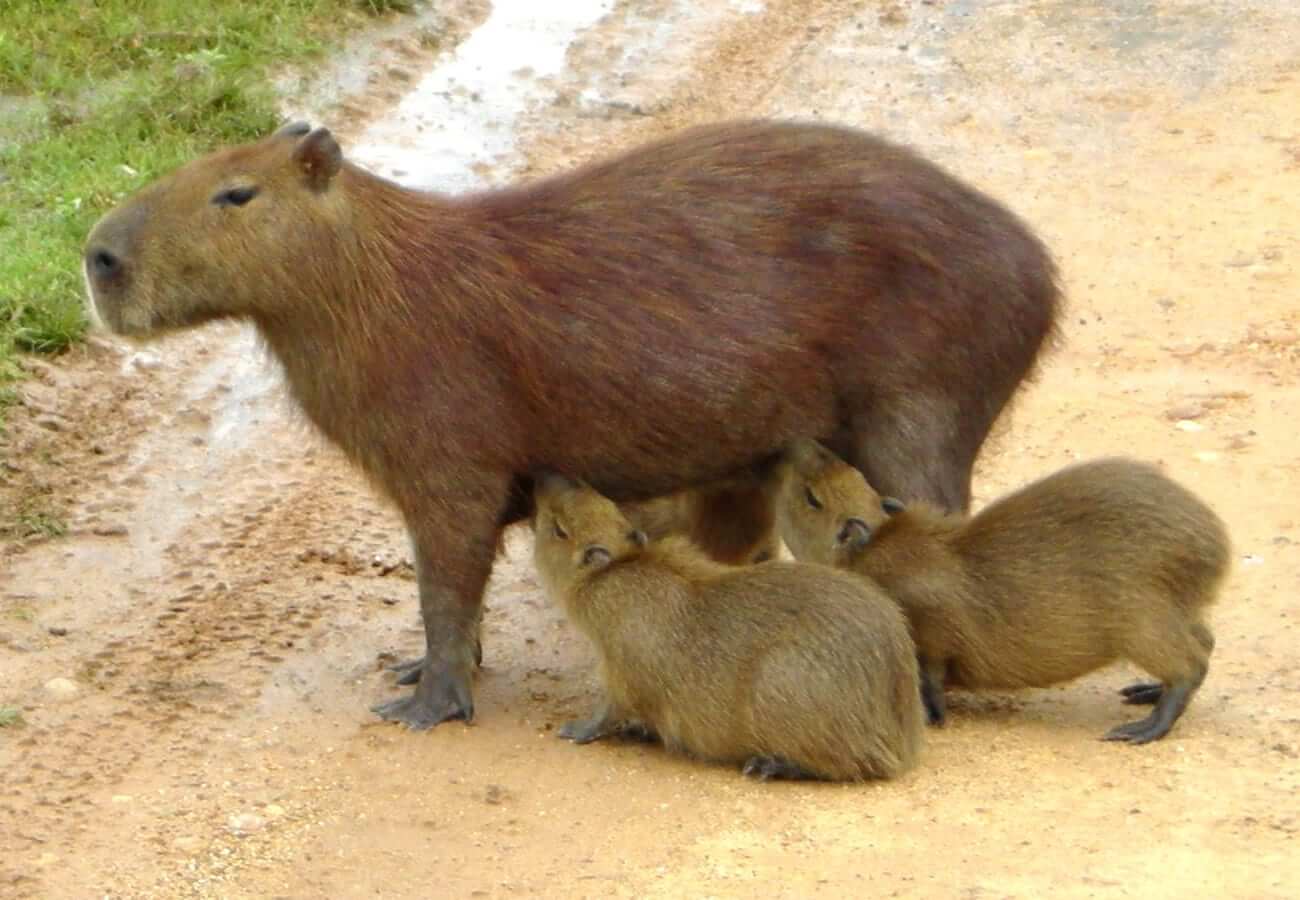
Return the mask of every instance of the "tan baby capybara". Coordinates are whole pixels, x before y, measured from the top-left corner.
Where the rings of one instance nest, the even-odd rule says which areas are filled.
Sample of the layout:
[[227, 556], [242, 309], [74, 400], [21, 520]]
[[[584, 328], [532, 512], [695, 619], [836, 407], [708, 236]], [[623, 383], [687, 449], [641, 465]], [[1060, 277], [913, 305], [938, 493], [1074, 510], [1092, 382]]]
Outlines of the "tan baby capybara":
[[782, 466], [778, 510], [781, 534], [796, 558], [849, 568], [881, 585], [907, 613], [919, 654], [924, 698], [931, 723], [944, 721], [944, 684], [974, 689], [1045, 687], [1077, 678], [1120, 659], [1127, 659], [1160, 680], [1130, 685], [1121, 691], [1126, 703], [1156, 705], [1148, 718], [1114, 727], [1105, 738], [1142, 744], [1164, 737], [1181, 716], [1206, 675], [1215, 641], [1204, 619], [1230, 567], [1230, 542], [1222, 520], [1192, 493], [1147, 463], [1111, 457], [1070, 466], [996, 501], [971, 518], [879, 496], [853, 468], [813, 441], [793, 443]]
[[857, 130], [824, 124], [748, 121], [700, 126], [539, 181], [456, 196], [407, 189], [347, 161], [329, 130], [292, 124], [266, 139], [199, 158], [130, 197], [93, 227], [83, 257], [91, 309], [117, 334], [144, 337], [223, 318], [251, 321], [282, 366], [291, 394], [309, 417], [398, 508], [411, 534], [426, 638], [426, 656], [405, 666], [403, 681], [419, 681], [415, 693], [376, 708], [382, 716], [421, 729], [450, 718], [470, 719], [482, 597], [502, 527], [531, 513], [530, 471], [549, 467], [583, 479], [617, 502], [640, 501], [726, 479], [776, 455], [785, 442], [804, 435], [826, 440], [889, 492], [958, 509], [968, 504], [971, 465], [987, 433], [1053, 331], [1059, 300], [1056, 269], [1041, 241], [1012, 212], [909, 150]]
[[732, 565], [753, 564], [779, 558], [779, 540], [770, 490], [763, 489], [766, 480], [756, 471], [719, 482], [645, 501], [620, 504], [621, 511], [652, 541], [673, 535], [687, 538], [713, 560]]
[[584, 485], [553, 473], [537, 478], [534, 528], [536, 566], [544, 587], [596, 647], [605, 697], [592, 717], [564, 725], [559, 734], [582, 744], [631, 727], [658, 736], [669, 750], [720, 763], [733, 763], [755, 776], [847, 780], [894, 777], [910, 769], [918, 759], [924, 725], [915, 648], [900, 610], [884, 592], [864, 579], [823, 566], [777, 561], [742, 568], [718, 563], [680, 536], [649, 543], [611, 501]]

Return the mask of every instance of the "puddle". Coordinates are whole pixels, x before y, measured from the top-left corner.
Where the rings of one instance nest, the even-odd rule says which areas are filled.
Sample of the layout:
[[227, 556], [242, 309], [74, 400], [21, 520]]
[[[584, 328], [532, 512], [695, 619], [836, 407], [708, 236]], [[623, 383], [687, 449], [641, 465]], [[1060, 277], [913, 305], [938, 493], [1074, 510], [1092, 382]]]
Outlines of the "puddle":
[[542, 4], [532, 0], [495, 0], [489, 18], [456, 48], [451, 59], [428, 73], [385, 119], [369, 127], [349, 154], [379, 174], [414, 187], [452, 192], [481, 187], [484, 168], [505, 165], [515, 150], [514, 125], [522, 113], [554, 95], [546, 80], [562, 70], [568, 48], [581, 31], [593, 25], [614, 8], [613, 0], [572, 0], [564, 3]]

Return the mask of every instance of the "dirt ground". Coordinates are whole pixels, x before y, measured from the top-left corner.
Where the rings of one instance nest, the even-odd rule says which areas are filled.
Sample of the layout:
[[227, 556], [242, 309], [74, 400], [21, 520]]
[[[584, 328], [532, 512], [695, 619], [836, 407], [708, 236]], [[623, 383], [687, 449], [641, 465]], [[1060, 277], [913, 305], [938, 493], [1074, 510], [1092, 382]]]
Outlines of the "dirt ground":
[[[1043, 233], [1061, 260], [1070, 301], [1064, 341], [989, 445], [976, 473], [977, 504], [1077, 459], [1119, 452], [1161, 461], [1223, 514], [1235, 538], [1234, 572], [1213, 618], [1219, 645], [1202, 692], [1168, 740], [1141, 748], [1100, 742], [1098, 736], [1133, 713], [1114, 693], [1133, 673], [1111, 669], [1060, 689], [954, 699], [950, 726], [931, 732], [921, 768], [895, 783], [854, 786], [750, 783], [734, 771], [670, 758], [654, 745], [572, 745], [554, 738], [556, 724], [585, 710], [594, 693], [589, 649], [538, 592], [526, 533], [513, 533], [490, 586], [476, 721], [414, 734], [377, 720], [366, 707], [397, 692], [383, 663], [423, 647], [406, 543], [394, 514], [287, 408], [274, 371], [242, 328], [216, 327], [141, 349], [99, 340], [56, 361], [34, 361], [0, 455], [0, 503], [35, 494], [67, 512], [68, 536], [0, 545], [0, 705], [22, 708], [22, 721], [0, 729], [0, 895], [20, 897], [470, 897], [527, 896], [1292, 897], [1300, 895], [1300, 738], [1297, 586], [1300, 569], [1300, 14], [1290, 0], [1198, 2], [719, 0], [603, 0], [557, 60], [555, 72], [523, 65], [508, 76], [524, 87], [500, 101], [452, 86], [437, 95], [512, 149], [466, 163], [487, 184], [556, 169], [688, 124], [739, 114], [818, 118], [883, 129], [1007, 201]], [[438, 143], [436, 114], [399, 100], [420, 78], [388, 61], [379, 80], [346, 101], [373, 114], [365, 132], [336, 109], [328, 123], [358, 145], [404, 131]], [[517, 0], [500, 1], [419, 66], [448, 65]]]

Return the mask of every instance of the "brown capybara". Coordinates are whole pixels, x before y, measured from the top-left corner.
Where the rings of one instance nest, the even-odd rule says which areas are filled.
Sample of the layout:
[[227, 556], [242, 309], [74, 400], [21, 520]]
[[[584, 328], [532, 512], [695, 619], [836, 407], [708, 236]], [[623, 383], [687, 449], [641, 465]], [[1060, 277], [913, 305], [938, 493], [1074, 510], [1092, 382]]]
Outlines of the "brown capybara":
[[944, 683], [973, 689], [1043, 687], [1073, 679], [1125, 658], [1159, 679], [1159, 683], [1137, 683], [1121, 690], [1126, 703], [1156, 705], [1149, 717], [1113, 728], [1105, 738], [1141, 744], [1164, 737], [1182, 714], [1206, 675], [1214, 639], [1204, 620], [1230, 566], [1230, 546], [1224, 523], [1203, 502], [1150, 464], [1113, 457], [1071, 466], [998, 500], [972, 517], [945, 513], [923, 503], [903, 506], [876, 493], [856, 470], [810, 440], [793, 444], [781, 468], [778, 514], [782, 535], [795, 557], [848, 568], [877, 582], [902, 606], [909, 619], [919, 655], [925, 704], [932, 723], [944, 721]]
[[648, 500], [621, 504], [620, 508], [636, 528], [644, 532], [651, 541], [674, 535], [686, 537], [713, 560], [732, 565], [752, 564], [779, 558], [779, 543], [772, 501], [757, 473], [748, 473], [738, 477]]
[[823, 566], [774, 561], [745, 568], [716, 563], [682, 537], [649, 543], [613, 503], [587, 486], [553, 473], [537, 478], [534, 527], [536, 567], [545, 588], [597, 648], [605, 698], [591, 718], [565, 724], [559, 734], [582, 744], [631, 727], [659, 737], [668, 749], [706, 760], [741, 765], [746, 774], [771, 777], [855, 780], [898, 776], [916, 764], [924, 727], [916, 654], [905, 619], [893, 600], [867, 580]]
[[141, 337], [228, 317], [252, 321], [282, 366], [292, 396], [398, 508], [412, 536], [427, 654], [403, 668], [416, 693], [376, 708], [381, 716], [419, 728], [471, 714], [482, 595], [502, 527], [530, 515], [531, 471], [549, 467], [583, 479], [617, 502], [644, 500], [727, 478], [775, 456], [788, 440], [812, 435], [839, 449], [889, 492], [958, 509], [967, 505], [971, 465], [986, 435], [1053, 330], [1058, 304], [1056, 269], [1045, 247], [1013, 213], [905, 148], [852, 129], [821, 124], [751, 121], [701, 126], [578, 169], [525, 184], [453, 197], [404, 188], [347, 161], [328, 130], [293, 124], [258, 142], [220, 150], [167, 175], [108, 213], [88, 236], [84, 260], [91, 309], [118, 334]]

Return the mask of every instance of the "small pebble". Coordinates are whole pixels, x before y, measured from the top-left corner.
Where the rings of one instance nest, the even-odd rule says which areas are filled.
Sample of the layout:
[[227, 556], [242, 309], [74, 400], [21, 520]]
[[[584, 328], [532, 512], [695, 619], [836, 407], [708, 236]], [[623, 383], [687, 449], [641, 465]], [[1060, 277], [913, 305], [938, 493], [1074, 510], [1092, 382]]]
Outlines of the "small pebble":
[[231, 832], [237, 835], [244, 835], [258, 832], [264, 828], [266, 824], [265, 819], [253, 813], [240, 813], [231, 815], [228, 820], [228, 827]]
[[69, 630], [65, 627], [59, 626], [51, 626], [47, 629], [49, 634], [60, 637], [66, 636]]
[[80, 690], [79, 686], [73, 681], [67, 678], [61, 677], [56, 677], [46, 682], [44, 686], [46, 692], [53, 697], [57, 699], [62, 699], [69, 698], [76, 695]]

